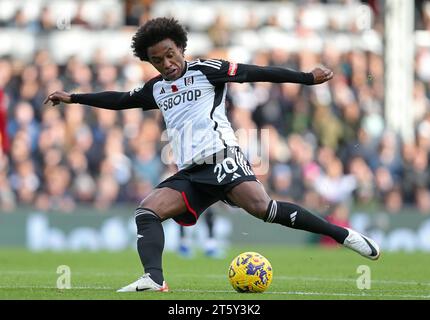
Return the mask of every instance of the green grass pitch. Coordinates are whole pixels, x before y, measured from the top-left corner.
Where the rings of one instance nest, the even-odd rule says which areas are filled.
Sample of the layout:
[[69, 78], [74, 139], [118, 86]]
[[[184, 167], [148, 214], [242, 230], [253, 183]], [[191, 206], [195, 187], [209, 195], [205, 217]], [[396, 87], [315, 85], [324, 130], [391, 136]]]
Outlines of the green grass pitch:
[[[378, 261], [368, 260], [346, 249], [327, 249], [312, 247], [263, 246], [259, 247], [231, 247], [223, 259], [210, 259], [199, 253], [192, 259], [184, 259], [174, 253], [166, 252], [163, 259], [165, 277], [171, 289], [168, 293], [141, 292], [133, 293], [115, 293], [116, 289], [135, 281], [142, 272], [137, 253], [132, 250], [121, 252], [65, 252], [59, 253], [53, 252], [33, 253], [20, 249], [0, 249], [0, 299], [73, 299], [92, 300], [96, 299], [189, 300], [245, 300], [342, 299], [381, 299], [386, 300], [397, 299], [430, 299], [430, 255], [425, 253], [394, 253], [384, 252]], [[235, 256], [243, 251], [256, 251], [268, 258], [272, 265], [274, 272], [272, 284], [266, 292], [258, 294], [237, 294], [230, 286], [227, 276], [228, 265]], [[67, 265], [71, 272], [71, 289], [57, 289], [57, 279], [62, 275], [56, 273], [59, 265]], [[357, 271], [361, 265], [369, 266], [370, 270], [371, 289], [357, 289], [357, 279], [362, 275]]]

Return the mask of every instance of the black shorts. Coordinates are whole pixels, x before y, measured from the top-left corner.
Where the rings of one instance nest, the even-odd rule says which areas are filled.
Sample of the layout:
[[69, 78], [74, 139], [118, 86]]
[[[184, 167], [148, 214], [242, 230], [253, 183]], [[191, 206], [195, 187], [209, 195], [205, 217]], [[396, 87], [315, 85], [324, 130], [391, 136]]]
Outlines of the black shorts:
[[214, 203], [220, 200], [226, 202], [227, 204], [234, 205], [225, 195], [235, 186], [245, 181], [258, 181], [253, 171], [249, 162], [238, 147], [229, 147], [208, 158], [201, 164], [194, 164], [184, 169], [179, 171], [159, 184], [156, 188], [168, 187], [180, 192], [188, 210], [173, 219], [182, 226], [190, 226], [195, 224], [202, 213], [210, 206]]

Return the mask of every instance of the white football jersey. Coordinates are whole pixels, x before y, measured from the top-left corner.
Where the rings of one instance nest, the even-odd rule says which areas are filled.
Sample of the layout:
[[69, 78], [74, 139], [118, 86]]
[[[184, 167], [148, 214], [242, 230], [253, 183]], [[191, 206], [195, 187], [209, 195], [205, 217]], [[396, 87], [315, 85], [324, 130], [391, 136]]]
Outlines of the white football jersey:
[[237, 64], [221, 60], [210, 59], [187, 62], [185, 71], [181, 77], [173, 81], [168, 81], [159, 76], [151, 80], [142, 88], [136, 89], [129, 94], [144, 96], [151, 93], [152, 97], [142, 97], [144, 102], [152, 100], [163, 114], [169, 140], [178, 168], [182, 169], [199, 162], [217, 152], [229, 146], [239, 146], [231, 125], [226, 116], [225, 102], [227, 86], [226, 82], [233, 81], [237, 68]]

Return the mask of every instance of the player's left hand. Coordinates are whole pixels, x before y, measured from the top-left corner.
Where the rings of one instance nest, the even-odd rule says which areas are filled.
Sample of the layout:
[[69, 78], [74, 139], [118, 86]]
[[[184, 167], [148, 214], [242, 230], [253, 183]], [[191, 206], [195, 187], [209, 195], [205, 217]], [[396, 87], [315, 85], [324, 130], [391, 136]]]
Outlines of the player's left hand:
[[312, 70], [312, 73], [314, 77], [314, 84], [320, 84], [325, 82], [333, 78], [333, 71], [323, 66], [319, 67], [318, 67]]
[[60, 103], [60, 102], [67, 103], [72, 103], [71, 98], [71, 94], [68, 93], [63, 91], [56, 91], [52, 93], [44, 100], [43, 104], [47, 104], [50, 100], [52, 102], [53, 106], [54, 106]]

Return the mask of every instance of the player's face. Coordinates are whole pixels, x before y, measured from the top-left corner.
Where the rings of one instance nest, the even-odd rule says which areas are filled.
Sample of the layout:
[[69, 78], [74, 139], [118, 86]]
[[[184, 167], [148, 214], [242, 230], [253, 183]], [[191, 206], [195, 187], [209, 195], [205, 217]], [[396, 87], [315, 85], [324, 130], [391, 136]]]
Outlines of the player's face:
[[182, 48], [180, 48], [170, 39], [165, 39], [148, 48], [147, 51], [150, 63], [160, 72], [164, 79], [171, 80], [176, 80], [181, 76], [183, 71], [185, 67], [185, 62]]

